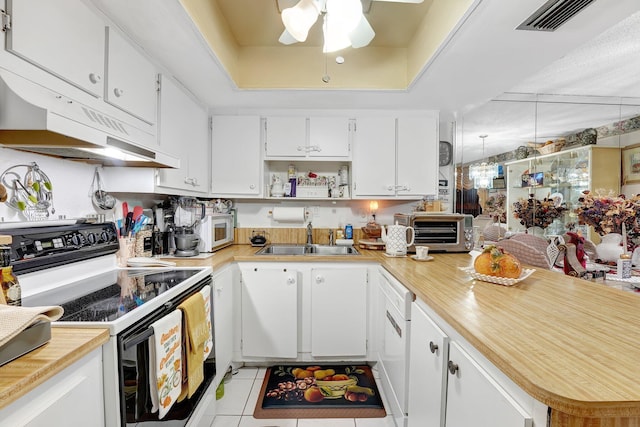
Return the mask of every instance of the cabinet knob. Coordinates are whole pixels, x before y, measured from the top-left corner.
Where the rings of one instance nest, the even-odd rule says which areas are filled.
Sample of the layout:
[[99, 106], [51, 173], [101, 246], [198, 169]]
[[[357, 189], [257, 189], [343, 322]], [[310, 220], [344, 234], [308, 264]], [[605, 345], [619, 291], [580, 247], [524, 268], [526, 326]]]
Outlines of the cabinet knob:
[[392, 191], [394, 190], [394, 186], [390, 185], [388, 185], [387, 188], [387, 190]]
[[294, 277], [288, 277], [287, 280], [287, 284], [292, 285], [296, 283], [296, 281]]
[[315, 282], [319, 284], [324, 282], [324, 277], [320, 275], [318, 275], [317, 277], [316, 275]]
[[119, 97], [123, 96], [124, 92], [124, 90], [118, 88], [114, 88], [114, 95], [117, 97]]
[[450, 374], [455, 375], [458, 370], [458, 365], [454, 363], [450, 360], [449, 362], [448, 360], [448, 369], [450, 373]]
[[90, 73], [89, 75], [89, 79], [91, 83], [95, 84], [101, 81], [101, 76], [98, 74], [94, 73]]
[[255, 184], [251, 184], [250, 183], [249, 188], [253, 190], [254, 188], [255, 190]]
[[430, 341], [429, 344], [429, 348], [431, 353], [435, 353], [438, 349], [439, 348], [437, 344], [436, 344], [432, 341]]
[[297, 151], [303, 151], [304, 149], [305, 148], [301, 146], [297, 146]]

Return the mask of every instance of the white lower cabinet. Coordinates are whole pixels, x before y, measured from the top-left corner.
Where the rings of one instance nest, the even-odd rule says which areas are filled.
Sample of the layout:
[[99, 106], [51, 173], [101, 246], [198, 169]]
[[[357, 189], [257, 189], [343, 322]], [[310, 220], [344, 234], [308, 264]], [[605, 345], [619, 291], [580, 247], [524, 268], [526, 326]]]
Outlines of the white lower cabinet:
[[[422, 301], [418, 300], [412, 304], [412, 321], [409, 392], [408, 427], [463, 427], [476, 426], [507, 427], [533, 427], [533, 413], [542, 406], [538, 404], [474, 349], [449, 325], [436, 315]], [[543, 414], [537, 418], [545, 419]]]
[[315, 357], [330, 356], [365, 356], [367, 351], [367, 268], [311, 268], [311, 355]]
[[298, 320], [298, 270], [273, 266], [266, 264], [257, 267], [241, 267], [242, 283], [241, 303], [242, 345], [242, 355], [246, 357], [297, 358]]
[[105, 425], [104, 413], [102, 355], [102, 349], [98, 348], [10, 405], [0, 410], [0, 427], [24, 426], [35, 427], [48, 427], [56, 425], [62, 425], [70, 427], [101, 426]]
[[446, 399], [447, 364], [449, 353], [449, 338], [428, 316], [417, 304], [413, 303], [411, 313], [410, 368], [408, 414], [408, 427], [444, 427], [444, 418]]
[[220, 271], [215, 273], [213, 277], [213, 300], [214, 342], [216, 361], [216, 384], [219, 384], [231, 363], [233, 356], [233, 340], [234, 336], [233, 319], [233, 301], [234, 269], [230, 266], [226, 266]]
[[486, 370], [467, 353], [456, 342], [450, 344], [448, 369], [449, 373], [447, 392], [446, 419], [446, 427], [467, 427], [472, 425], [498, 427], [532, 427], [532, 420], [522, 407], [488, 374]]
[[353, 265], [342, 263], [241, 263], [240, 267], [241, 279], [241, 300], [240, 357], [246, 361], [267, 360], [275, 358], [289, 358], [308, 361], [321, 359], [342, 360], [367, 360], [369, 333], [369, 267], [363, 264]]

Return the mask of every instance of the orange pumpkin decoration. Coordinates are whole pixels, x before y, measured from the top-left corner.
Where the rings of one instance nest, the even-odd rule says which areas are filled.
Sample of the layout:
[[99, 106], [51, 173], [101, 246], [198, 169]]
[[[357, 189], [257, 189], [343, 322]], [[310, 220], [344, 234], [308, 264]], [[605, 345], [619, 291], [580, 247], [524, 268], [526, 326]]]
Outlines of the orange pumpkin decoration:
[[493, 276], [509, 278], [519, 278], [522, 272], [522, 267], [519, 260], [516, 257], [493, 245], [490, 245], [485, 248], [481, 254], [477, 256], [474, 262], [474, 268], [477, 273]]

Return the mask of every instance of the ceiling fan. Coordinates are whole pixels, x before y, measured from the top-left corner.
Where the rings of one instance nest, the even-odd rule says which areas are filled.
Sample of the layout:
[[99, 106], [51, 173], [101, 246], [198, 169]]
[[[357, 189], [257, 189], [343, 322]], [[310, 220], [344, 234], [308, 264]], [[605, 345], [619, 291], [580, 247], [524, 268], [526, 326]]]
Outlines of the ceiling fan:
[[[294, 6], [281, 9], [281, 16], [285, 29], [279, 39], [280, 43], [287, 45], [305, 41], [309, 31], [321, 14], [323, 18], [323, 33], [324, 37], [323, 52], [333, 52], [350, 46], [356, 48], [367, 46], [375, 36], [375, 32], [365, 17], [363, 11], [363, 3], [370, 7], [371, 1], [382, 1], [404, 3], [422, 3], [424, 0], [299, 0]], [[278, 6], [285, 1], [277, 0]]]

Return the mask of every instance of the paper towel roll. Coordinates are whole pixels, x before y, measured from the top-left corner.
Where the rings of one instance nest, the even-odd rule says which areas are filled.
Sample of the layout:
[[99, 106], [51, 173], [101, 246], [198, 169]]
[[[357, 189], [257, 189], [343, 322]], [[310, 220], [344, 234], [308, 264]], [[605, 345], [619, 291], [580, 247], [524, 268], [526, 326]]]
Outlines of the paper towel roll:
[[305, 222], [305, 207], [274, 207], [272, 213], [273, 220], [280, 222]]

